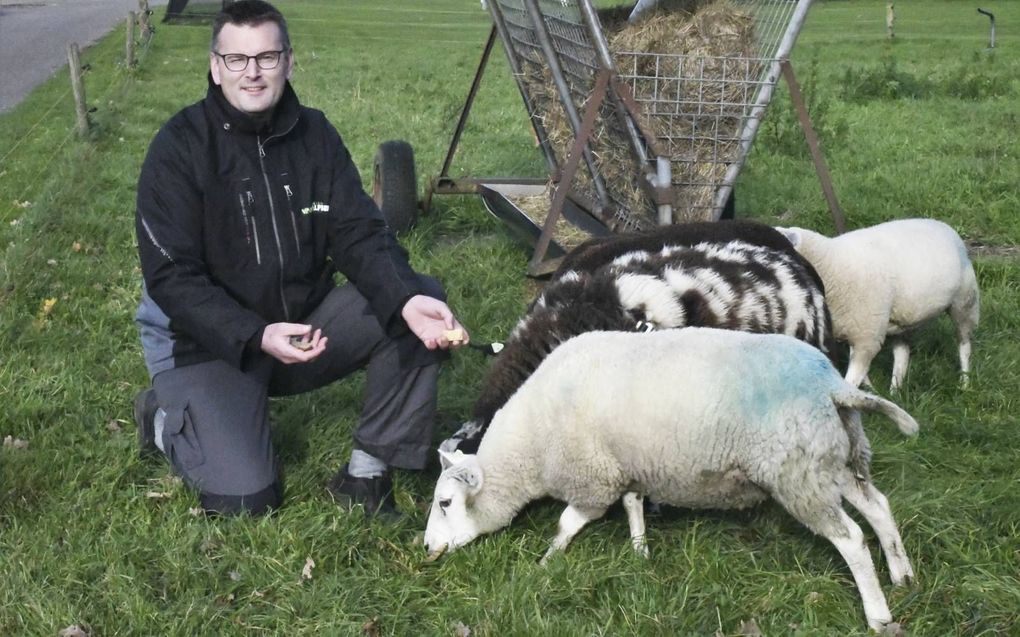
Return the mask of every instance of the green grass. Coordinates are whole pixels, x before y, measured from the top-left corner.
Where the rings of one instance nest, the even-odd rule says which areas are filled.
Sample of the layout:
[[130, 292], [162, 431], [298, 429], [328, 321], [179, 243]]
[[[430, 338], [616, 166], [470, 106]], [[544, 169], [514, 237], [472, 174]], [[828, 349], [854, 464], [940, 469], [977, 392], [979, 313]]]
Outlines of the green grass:
[[[195, 497], [170, 479], [165, 464], [137, 460], [130, 400], [147, 381], [132, 319], [140, 285], [133, 231], [134, 186], [143, 155], [155, 130], [176, 110], [204, 95], [206, 24], [157, 25], [158, 32], [135, 70], [122, 68], [120, 29], [83, 53], [94, 131], [89, 141], [76, 139], [66, 71], [51, 79], [0, 122], [0, 435], [27, 441], [27, 449], [0, 447], [0, 635], [52, 635], [74, 623], [97, 635], [345, 634], [452, 635], [461, 623], [477, 635], [735, 635], [751, 620], [767, 635], [852, 635], [866, 631], [858, 593], [836, 550], [773, 505], [738, 513], [678, 511], [649, 521], [650, 561], [633, 557], [620, 512], [590, 526], [547, 569], [537, 566], [562, 505], [540, 501], [524, 511], [510, 527], [428, 566], [418, 543], [436, 471], [398, 474], [398, 501], [412, 519], [390, 527], [338, 512], [322, 485], [347, 456], [358, 411], [360, 376], [315, 393], [273, 403], [274, 439], [287, 471], [286, 504], [267, 519], [207, 519], [189, 514]], [[885, 2], [832, 0], [813, 7], [792, 58], [820, 133], [836, 190], [852, 228], [900, 217], [929, 216], [948, 221], [967, 238], [1000, 247], [1020, 244], [1018, 101], [1020, 97], [1020, 3], [989, 2], [999, 24], [998, 49], [987, 52], [987, 20], [969, 2], [898, 2], [896, 40], [885, 39]], [[1016, 459], [1020, 344], [1020, 268], [1015, 257], [976, 256], [983, 299], [971, 389], [958, 389], [952, 327], [943, 319], [918, 334], [910, 376], [898, 401], [923, 424], [919, 437], [906, 441], [885, 420], [868, 419], [875, 482], [889, 497], [919, 580], [910, 589], [892, 589], [873, 534], [871, 548], [894, 615], [913, 635], [1011, 635], [1020, 630], [1020, 474]], [[370, 174], [376, 146], [387, 139], [406, 139], [414, 145], [421, 186], [438, 172], [487, 34], [488, 21], [475, 2], [299, 1], [283, 2], [299, 57], [294, 86], [304, 101], [325, 111], [344, 136], [364, 176]], [[503, 339], [536, 289], [523, 275], [529, 253], [471, 197], [443, 197], [405, 240], [417, 267], [444, 280], [456, 310], [478, 341]], [[737, 186], [738, 215], [832, 231], [832, 223], [786, 97], [781, 89]], [[542, 176], [545, 170], [502, 53], [496, 49], [454, 165], [453, 175]], [[487, 361], [463, 350], [443, 369], [439, 400], [444, 424], [467, 416]], [[891, 356], [884, 352], [871, 371], [878, 388], [888, 387]], [[301, 578], [308, 557], [316, 561], [311, 580]]]

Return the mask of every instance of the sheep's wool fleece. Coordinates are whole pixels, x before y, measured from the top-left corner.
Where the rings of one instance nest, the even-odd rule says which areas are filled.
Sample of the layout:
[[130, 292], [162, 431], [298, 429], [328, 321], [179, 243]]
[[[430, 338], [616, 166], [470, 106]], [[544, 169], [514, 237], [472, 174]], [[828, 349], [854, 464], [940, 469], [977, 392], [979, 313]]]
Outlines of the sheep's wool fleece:
[[919, 324], [943, 312], [973, 274], [965, 245], [953, 229], [944, 223], [929, 219], [908, 219], [887, 222], [831, 238], [800, 228], [801, 240], [796, 249], [815, 267], [825, 284], [827, 302], [831, 311], [834, 336], [839, 339], [852, 341], [875, 336], [874, 317], [888, 317], [888, 323], [881, 321], [886, 334], [894, 335]]
[[573, 338], [554, 350], [496, 416], [477, 453], [482, 466], [521, 467], [538, 462], [536, 473], [549, 496], [575, 503], [601, 504], [614, 501], [623, 491], [639, 491], [662, 503], [688, 507], [737, 508], [752, 505], [768, 496], [758, 485], [797, 484], [799, 474], [811, 471], [818, 479], [808, 481], [822, 490], [830, 483], [833, 494], [787, 494], [787, 498], [838, 500], [837, 483], [845, 473], [851, 442], [830, 397], [848, 387], [821, 351], [791, 337], [702, 328], [687, 328], [648, 333], [592, 332]]

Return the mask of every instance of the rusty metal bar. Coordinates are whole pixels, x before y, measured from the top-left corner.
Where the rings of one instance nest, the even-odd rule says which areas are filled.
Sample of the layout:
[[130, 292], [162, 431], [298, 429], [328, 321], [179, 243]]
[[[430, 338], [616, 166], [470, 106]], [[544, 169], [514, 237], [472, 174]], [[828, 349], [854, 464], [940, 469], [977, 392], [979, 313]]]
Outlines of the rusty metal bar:
[[529, 274], [536, 276], [543, 272], [541, 265], [547, 251], [556, 223], [561, 215], [564, 204], [580, 162], [581, 157], [587, 148], [588, 139], [593, 131], [596, 118], [606, 97], [611, 70], [603, 68], [597, 72], [594, 88], [585, 109], [584, 116], [567, 158], [560, 180], [557, 184], [548, 215], [528, 267]]
[[469, 114], [479, 88], [482, 76], [487, 65], [497, 32], [494, 25], [490, 30], [482, 55], [467, 97], [456, 126], [454, 134], [440, 173], [440, 179], [447, 176], [462, 135]]
[[845, 218], [836, 196], [826, 162], [822, 152], [820, 142], [815, 132], [798, 83], [791, 64], [787, 59], [782, 59], [780, 66], [782, 74], [788, 85], [794, 107], [811, 153], [813, 163], [838, 233], [843, 234], [846, 229]]

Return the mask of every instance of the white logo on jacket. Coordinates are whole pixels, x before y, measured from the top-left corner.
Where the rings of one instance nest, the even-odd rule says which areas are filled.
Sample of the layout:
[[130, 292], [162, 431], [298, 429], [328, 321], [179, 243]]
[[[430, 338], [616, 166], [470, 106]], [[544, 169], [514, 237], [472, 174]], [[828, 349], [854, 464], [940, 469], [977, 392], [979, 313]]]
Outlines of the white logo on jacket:
[[306, 215], [317, 212], [329, 212], [329, 205], [325, 203], [319, 202], [313, 202], [310, 207], [306, 207], [301, 209], [301, 214]]

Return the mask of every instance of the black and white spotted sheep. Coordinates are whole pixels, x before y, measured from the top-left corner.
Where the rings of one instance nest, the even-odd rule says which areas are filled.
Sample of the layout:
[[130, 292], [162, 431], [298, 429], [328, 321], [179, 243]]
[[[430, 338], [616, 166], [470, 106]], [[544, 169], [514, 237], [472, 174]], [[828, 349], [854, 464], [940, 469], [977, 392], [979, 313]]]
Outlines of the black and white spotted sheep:
[[691, 246], [670, 244], [655, 250], [631, 250], [591, 272], [566, 271], [550, 282], [514, 328], [503, 349], [488, 371], [470, 419], [454, 435], [439, 445], [443, 451], [474, 452], [494, 414], [498, 411], [552, 350], [570, 338], [589, 331], [630, 331], [700, 326], [760, 333], [782, 333], [805, 341], [831, 357], [833, 344], [829, 316], [820, 282], [788, 243], [786, 251], [733, 239], [725, 242], [702, 242]]

